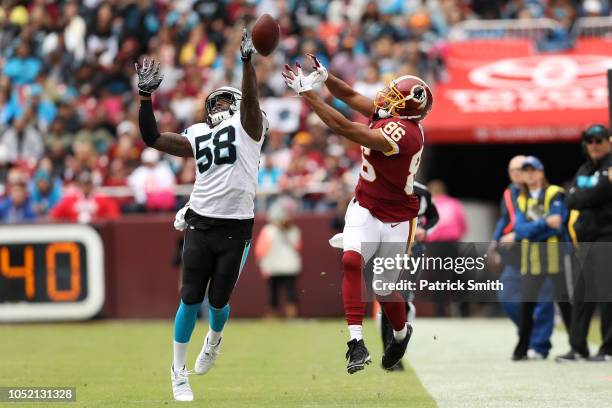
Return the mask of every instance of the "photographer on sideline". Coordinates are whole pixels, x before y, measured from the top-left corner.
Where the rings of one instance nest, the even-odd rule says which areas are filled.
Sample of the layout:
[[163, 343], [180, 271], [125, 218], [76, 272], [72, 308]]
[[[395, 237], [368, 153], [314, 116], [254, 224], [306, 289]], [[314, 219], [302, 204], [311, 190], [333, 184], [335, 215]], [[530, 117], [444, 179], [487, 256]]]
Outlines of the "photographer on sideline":
[[[571, 351], [556, 358], [556, 362], [570, 362], [586, 359], [593, 362], [612, 361], [612, 275], [609, 264], [611, 244], [603, 244], [612, 242], [612, 146], [607, 128], [602, 125], [593, 125], [582, 133], [582, 146], [589, 159], [578, 170], [567, 197], [567, 206], [580, 212], [574, 226], [579, 244], [576, 257], [577, 277], [574, 283], [574, 309], [570, 333]], [[601, 328], [602, 344], [597, 354], [589, 359], [589, 351], [586, 339], [591, 319], [598, 302], [601, 306]]]

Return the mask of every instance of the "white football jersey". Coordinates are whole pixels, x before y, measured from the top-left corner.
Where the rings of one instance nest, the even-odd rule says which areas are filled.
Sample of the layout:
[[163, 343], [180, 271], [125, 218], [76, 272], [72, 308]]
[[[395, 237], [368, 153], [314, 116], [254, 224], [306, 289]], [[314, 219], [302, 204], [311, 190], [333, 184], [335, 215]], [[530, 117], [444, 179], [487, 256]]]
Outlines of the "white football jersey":
[[206, 217], [232, 219], [248, 219], [254, 217], [254, 198], [257, 185], [261, 146], [268, 128], [268, 123], [264, 114], [263, 133], [259, 142], [254, 141], [243, 128], [240, 119], [240, 112], [236, 112], [230, 117], [212, 128], [206, 123], [198, 123], [191, 126], [183, 132], [191, 144], [196, 162], [196, 180], [191, 194], [189, 207], [198, 214]]

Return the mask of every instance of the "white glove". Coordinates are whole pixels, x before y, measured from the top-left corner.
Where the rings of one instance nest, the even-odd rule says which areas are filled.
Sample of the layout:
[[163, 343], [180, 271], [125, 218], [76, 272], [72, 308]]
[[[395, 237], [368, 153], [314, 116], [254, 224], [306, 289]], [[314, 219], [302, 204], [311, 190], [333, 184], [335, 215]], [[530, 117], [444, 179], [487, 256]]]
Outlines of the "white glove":
[[179, 210], [175, 216], [174, 227], [175, 229], [179, 231], [183, 231], [187, 228], [188, 224], [185, 220], [185, 215], [187, 211], [189, 208], [189, 201], [184, 207]]
[[315, 84], [321, 83], [321, 84], [325, 82], [327, 80], [328, 76], [328, 72], [326, 68], [322, 65], [315, 55], [307, 53], [306, 55], [312, 60], [313, 64], [312, 68], [318, 75], [316, 79], [315, 80]]
[[293, 89], [298, 95], [304, 92], [312, 90], [315, 83], [317, 79], [321, 75], [315, 71], [306, 76], [303, 74], [301, 66], [297, 61], [296, 64], [296, 69], [297, 73], [293, 71], [289, 65], [285, 64], [285, 70], [282, 74], [284, 78], [285, 82], [289, 88]]

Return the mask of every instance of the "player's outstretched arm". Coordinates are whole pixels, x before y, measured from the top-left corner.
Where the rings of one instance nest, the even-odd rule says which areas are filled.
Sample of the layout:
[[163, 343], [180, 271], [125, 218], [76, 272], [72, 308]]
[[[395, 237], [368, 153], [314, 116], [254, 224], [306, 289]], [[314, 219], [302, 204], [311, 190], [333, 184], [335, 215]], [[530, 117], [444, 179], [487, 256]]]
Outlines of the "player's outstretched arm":
[[381, 129], [370, 129], [365, 125], [353, 122], [345, 118], [342, 114], [326, 103], [312, 90], [313, 84], [319, 81], [320, 77], [316, 71], [306, 76], [303, 73], [300, 64], [296, 62], [296, 73], [287, 65], [285, 65], [285, 70], [282, 74], [287, 85], [296, 92], [299, 96], [303, 97], [306, 102], [320, 118], [333, 132], [359, 144], [366, 147], [389, 154], [393, 152], [396, 147], [391, 144], [384, 136]]
[[139, 127], [142, 139], [149, 146], [166, 153], [181, 157], [189, 157], [193, 156], [191, 146], [187, 138], [175, 133], [165, 132], [160, 134], [158, 130], [153, 110], [151, 95], [159, 86], [163, 78], [159, 72], [160, 64], [152, 60], [148, 63], [146, 57], [141, 65], [136, 62], [135, 66], [138, 77], [138, 86], [140, 98], [139, 119]]
[[313, 54], [306, 54], [313, 61], [313, 69], [322, 76], [322, 79], [333, 96], [343, 101], [353, 109], [365, 116], [368, 117], [374, 112], [374, 104], [373, 100], [357, 92], [352, 88], [346, 82], [330, 73], [319, 61]]
[[253, 65], [251, 61], [251, 57], [255, 50], [249, 33], [244, 28], [241, 46], [241, 58], [243, 62], [242, 91], [242, 96], [240, 108], [240, 117], [242, 126], [246, 132], [253, 140], [258, 141], [261, 139], [263, 131], [263, 119], [261, 109], [259, 105], [259, 100], [256, 73]]
[[391, 152], [393, 148], [384, 136], [381, 129], [370, 129], [365, 125], [348, 120], [342, 114], [326, 103], [314, 92], [311, 90], [300, 94], [308, 104], [328, 127], [335, 133], [361, 145], [368, 148], [386, 153]]

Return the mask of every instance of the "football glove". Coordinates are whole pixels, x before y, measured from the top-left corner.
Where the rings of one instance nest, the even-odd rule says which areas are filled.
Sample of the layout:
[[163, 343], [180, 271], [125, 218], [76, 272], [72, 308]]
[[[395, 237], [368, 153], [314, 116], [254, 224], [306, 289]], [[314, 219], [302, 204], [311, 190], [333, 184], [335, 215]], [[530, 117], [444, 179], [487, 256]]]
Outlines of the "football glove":
[[251, 36], [245, 27], [243, 31], [241, 43], [240, 47], [241, 55], [241, 59], [244, 61], [249, 61], [252, 55], [257, 52], [253, 44]]
[[288, 87], [295, 91], [298, 95], [304, 92], [312, 90], [315, 83], [317, 83], [320, 76], [315, 70], [307, 76], [303, 74], [301, 66], [298, 61], [296, 63], [296, 71], [295, 73], [289, 65], [285, 64], [285, 70], [282, 74], [286, 83]]
[[163, 79], [163, 75], [160, 75], [160, 63], [152, 59], [150, 61], [145, 57], [142, 62], [142, 65], [135, 63], [135, 68], [138, 78], [138, 83], [137, 85], [140, 95], [145, 96], [150, 96], [159, 86]]
[[318, 75], [315, 81], [316, 84], [320, 83], [324, 83], [326, 81], [328, 77], [328, 73], [327, 69], [323, 66], [315, 55], [307, 53], [306, 55], [312, 60], [313, 64], [312, 68]]

